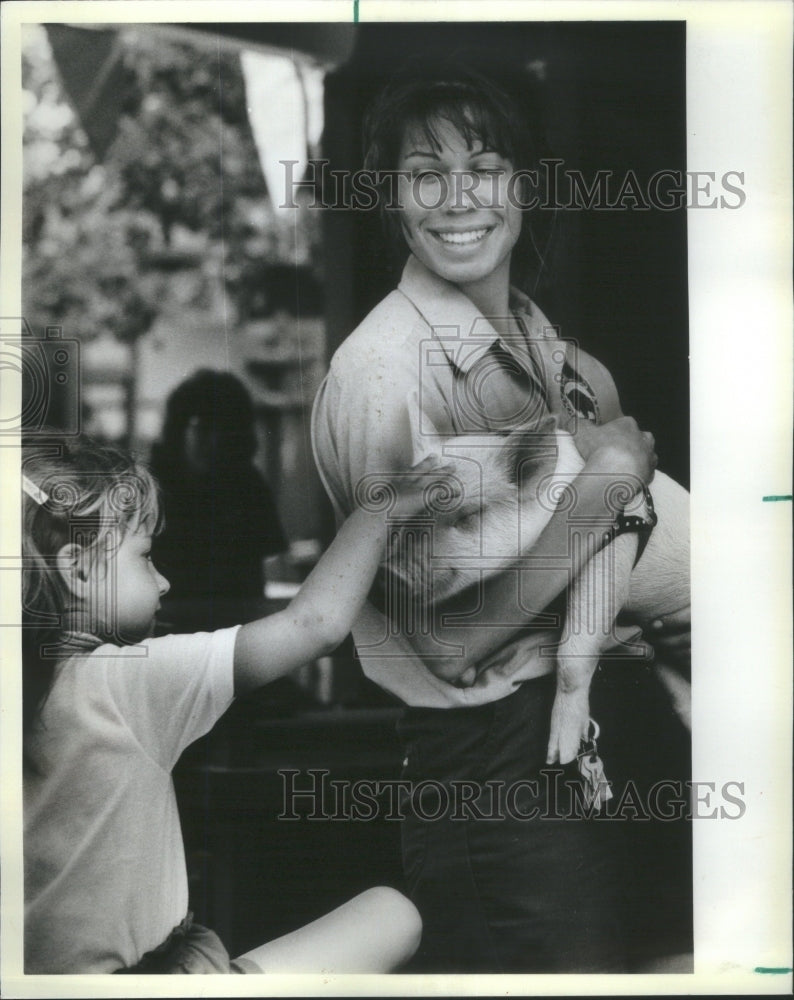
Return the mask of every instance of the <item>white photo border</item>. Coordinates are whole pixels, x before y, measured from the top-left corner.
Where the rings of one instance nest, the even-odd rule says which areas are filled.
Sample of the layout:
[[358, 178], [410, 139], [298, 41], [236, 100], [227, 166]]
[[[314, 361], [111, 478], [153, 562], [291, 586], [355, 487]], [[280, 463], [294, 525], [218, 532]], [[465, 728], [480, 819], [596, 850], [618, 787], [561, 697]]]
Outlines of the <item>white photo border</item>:
[[[716, 0], [581, 2], [378, 0], [267, 3], [245, 0], [222, 6], [211, 1], [27, 2], [2, 4], [2, 316], [20, 316], [21, 197], [20, 26], [51, 21], [81, 23], [233, 21], [655, 20], [686, 20], [688, 170], [743, 172], [746, 201], [740, 210], [688, 210], [690, 322], [693, 597], [693, 779], [716, 783], [743, 781], [746, 811], [742, 819], [694, 822], [695, 973], [670, 976], [377, 976], [204, 977], [189, 982], [174, 977], [26, 976], [22, 975], [21, 767], [18, 672], [7, 668], [18, 656], [18, 639], [11, 629], [0, 629], [2, 734], [2, 807], [0, 839], [3, 884], [0, 946], [3, 995], [8, 997], [508, 994], [592, 995], [791, 993], [792, 718], [791, 533], [792, 347], [792, 6], [785, 0]], [[14, 557], [19, 545], [18, 451], [4, 445], [0, 450], [3, 514], [0, 526], [0, 560]], [[17, 405], [19, 386], [3, 373], [4, 408]], [[20, 599], [3, 579], [3, 611], [13, 615]]]

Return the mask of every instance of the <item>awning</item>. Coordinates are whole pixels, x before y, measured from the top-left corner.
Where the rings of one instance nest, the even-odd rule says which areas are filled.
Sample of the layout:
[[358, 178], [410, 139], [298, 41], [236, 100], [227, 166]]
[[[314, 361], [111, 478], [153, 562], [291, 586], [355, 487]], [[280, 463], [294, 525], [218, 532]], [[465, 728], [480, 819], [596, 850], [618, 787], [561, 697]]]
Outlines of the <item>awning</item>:
[[[122, 26], [100, 25], [93, 27], [78, 27], [62, 24], [46, 24], [46, 29], [66, 92], [73, 104], [97, 158], [102, 159], [115, 138], [121, 105], [122, 83], [121, 49], [119, 35]], [[213, 48], [220, 44], [240, 50], [257, 50], [291, 56], [303, 54], [330, 68], [347, 60], [354, 47], [356, 25], [346, 23], [260, 23], [147, 24], [147, 29]]]

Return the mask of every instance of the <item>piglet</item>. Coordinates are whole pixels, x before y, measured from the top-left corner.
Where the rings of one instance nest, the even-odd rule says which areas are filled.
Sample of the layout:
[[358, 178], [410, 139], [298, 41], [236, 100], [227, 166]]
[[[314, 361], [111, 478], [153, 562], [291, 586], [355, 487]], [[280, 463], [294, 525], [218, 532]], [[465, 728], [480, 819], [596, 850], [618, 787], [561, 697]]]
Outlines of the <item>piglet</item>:
[[[446, 513], [434, 513], [431, 546], [403, 545], [392, 555], [391, 568], [416, 591], [435, 601], [459, 592], [515, 563], [519, 555], [531, 555], [532, 547], [559, 504], [571, 501], [570, 485], [584, 465], [572, 437], [549, 416], [540, 427], [518, 429], [508, 434], [443, 436], [423, 417], [411, 416], [415, 462], [431, 453], [441, 454], [462, 486], [460, 503]], [[590, 559], [569, 586], [566, 621], [556, 653], [557, 690], [551, 717], [548, 763], [573, 761], [590, 727], [589, 692], [593, 674], [604, 651], [618, 643], [614, 629], [618, 613], [644, 628], [654, 619], [690, 607], [689, 496], [686, 490], [664, 473], [657, 472], [650, 487], [658, 520], [636, 565], [639, 540], [635, 532], [619, 535]], [[656, 670], [682, 720], [688, 725], [688, 681], [661, 664]], [[640, 513], [644, 503], [641, 493], [629, 501], [624, 511]], [[476, 670], [470, 667], [456, 682], [465, 685], [474, 682]]]

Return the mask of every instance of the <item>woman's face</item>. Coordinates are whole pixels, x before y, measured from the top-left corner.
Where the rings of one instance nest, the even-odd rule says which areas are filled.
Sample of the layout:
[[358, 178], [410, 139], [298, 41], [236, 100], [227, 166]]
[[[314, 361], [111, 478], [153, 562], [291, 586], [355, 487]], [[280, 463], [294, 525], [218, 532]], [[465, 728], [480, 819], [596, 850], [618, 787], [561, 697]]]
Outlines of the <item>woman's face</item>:
[[483, 146], [479, 139], [473, 139], [471, 147], [455, 126], [442, 120], [433, 124], [441, 148], [433, 148], [420, 129], [407, 129], [401, 146], [398, 167], [411, 175], [400, 181], [400, 202], [403, 233], [410, 249], [425, 266], [445, 280], [464, 286], [509, 278], [510, 255], [520, 234], [522, 219], [521, 208], [508, 202], [508, 183], [514, 167], [504, 156]]

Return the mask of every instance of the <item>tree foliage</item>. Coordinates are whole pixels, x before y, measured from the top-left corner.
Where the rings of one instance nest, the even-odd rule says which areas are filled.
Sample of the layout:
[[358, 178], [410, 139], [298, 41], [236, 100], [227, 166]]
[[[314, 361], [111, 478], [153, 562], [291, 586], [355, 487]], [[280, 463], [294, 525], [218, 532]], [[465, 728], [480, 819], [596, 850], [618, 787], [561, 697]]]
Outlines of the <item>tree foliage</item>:
[[[169, 295], [168, 269], [189, 264], [205, 271], [208, 282], [217, 271], [218, 258], [227, 265], [230, 278], [244, 271], [253, 253], [264, 261], [284, 257], [279, 232], [272, 227], [266, 192], [246, 115], [244, 84], [237, 55], [181, 44], [141, 28], [123, 28], [117, 138], [101, 162], [97, 162], [60, 81], [43, 29], [31, 30], [23, 50], [23, 86], [26, 103], [24, 142], [24, 230], [23, 303], [26, 317], [36, 329], [56, 324], [86, 340], [107, 332], [128, 343], [137, 340], [150, 326]], [[196, 282], [196, 305], [207, 292]]]

